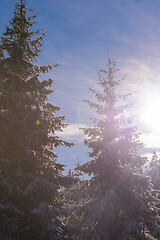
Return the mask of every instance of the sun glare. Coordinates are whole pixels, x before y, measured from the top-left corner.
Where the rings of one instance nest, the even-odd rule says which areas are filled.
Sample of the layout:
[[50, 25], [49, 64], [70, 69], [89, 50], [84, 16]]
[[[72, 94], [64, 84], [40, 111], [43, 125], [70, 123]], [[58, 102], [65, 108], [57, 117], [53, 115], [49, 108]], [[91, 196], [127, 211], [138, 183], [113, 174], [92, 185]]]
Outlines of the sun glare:
[[141, 109], [140, 116], [140, 120], [144, 127], [149, 129], [150, 130], [155, 131], [159, 130], [160, 126], [160, 96], [150, 95], [145, 102], [142, 108]]

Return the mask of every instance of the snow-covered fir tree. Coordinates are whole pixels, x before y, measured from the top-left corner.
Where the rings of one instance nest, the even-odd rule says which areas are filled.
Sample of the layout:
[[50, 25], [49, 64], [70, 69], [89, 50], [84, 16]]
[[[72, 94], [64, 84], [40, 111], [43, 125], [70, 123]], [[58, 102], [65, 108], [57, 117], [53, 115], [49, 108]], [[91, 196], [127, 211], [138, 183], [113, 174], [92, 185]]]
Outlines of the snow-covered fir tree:
[[55, 67], [56, 65], [37, 66], [35, 62], [41, 51], [42, 42], [45, 34], [38, 30], [35, 32], [36, 16], [32, 9], [28, 9], [25, 0], [20, 0], [15, 6], [14, 15], [1, 38], [0, 47], [0, 132], [1, 136], [0, 143], [0, 236], [16, 239], [25, 240], [34, 240], [38, 239], [55, 240], [68, 238], [65, 227], [58, 217], [62, 212], [60, 202], [62, 192], [61, 188], [68, 185], [71, 178], [63, 175], [64, 166], [56, 161], [57, 156], [52, 150], [57, 147], [62, 145], [71, 147], [71, 144], [60, 139], [56, 134], [57, 131], [62, 131], [66, 124], [62, 123], [65, 117], [55, 115], [60, 108], [48, 102], [48, 96], [53, 93], [53, 80], [51, 79], [40, 81], [39, 77]]
[[[96, 102], [88, 101], [90, 107], [95, 109], [99, 117], [93, 119], [93, 126], [83, 129], [86, 136], [84, 142], [87, 147], [91, 148], [89, 155], [91, 160], [78, 167], [77, 169], [92, 176], [87, 184], [79, 184], [77, 189], [72, 187], [69, 192], [72, 197], [71, 203], [74, 207], [73, 218], [71, 222], [73, 226], [75, 235], [74, 239], [103, 240], [130, 240], [157, 239], [159, 228], [157, 224], [158, 216], [155, 205], [157, 200], [153, 197], [152, 190], [152, 186], [150, 182], [150, 178], [145, 177], [142, 173], [141, 167], [144, 163], [145, 159], [138, 155], [138, 150], [142, 145], [139, 140], [139, 136], [132, 117], [127, 114], [127, 108], [131, 105], [125, 102], [130, 94], [121, 94], [120, 88], [121, 80], [117, 79], [117, 74], [116, 62], [109, 58], [105, 69], [99, 71], [99, 84], [101, 92], [91, 89], [97, 100]], [[79, 197], [74, 201], [75, 196]]]
[[153, 185], [154, 183], [155, 188], [159, 188], [160, 190], [160, 157], [156, 151], [155, 152], [154, 150], [153, 155], [150, 162], [149, 163], [147, 171], [146, 170], [147, 175], [149, 175], [151, 177], [152, 181]]

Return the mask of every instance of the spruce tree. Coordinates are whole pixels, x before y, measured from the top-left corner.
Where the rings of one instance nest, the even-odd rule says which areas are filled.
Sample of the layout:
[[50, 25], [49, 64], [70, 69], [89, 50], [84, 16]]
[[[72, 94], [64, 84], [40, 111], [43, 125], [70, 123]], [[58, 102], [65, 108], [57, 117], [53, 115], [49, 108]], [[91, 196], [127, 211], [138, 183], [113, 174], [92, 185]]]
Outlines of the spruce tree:
[[[156, 204], [157, 210], [160, 216], [160, 158], [159, 154], [155, 151], [154, 150], [151, 160], [148, 165], [149, 165], [147, 170], [145, 171], [146, 175], [150, 177], [153, 185], [154, 190], [153, 193], [155, 197], [159, 199], [159, 201], [157, 201], [157, 206]], [[158, 224], [160, 227], [160, 220], [159, 218]]]
[[53, 150], [57, 147], [62, 145], [71, 147], [71, 144], [62, 140], [56, 135], [58, 131], [62, 131], [66, 124], [63, 123], [65, 116], [56, 116], [56, 113], [60, 108], [49, 103], [48, 96], [53, 93], [53, 80], [51, 79], [40, 81], [40, 75], [48, 73], [48, 71], [53, 69], [57, 65], [52, 65], [40, 66], [36, 65], [36, 61], [41, 51], [42, 44], [45, 34], [39, 30], [35, 31], [36, 15], [33, 8], [28, 9], [25, 0], [20, 0], [15, 6], [14, 15], [1, 38], [0, 47], [0, 131], [1, 135], [0, 144], [0, 236], [17, 239], [29, 240], [44, 239], [50, 240], [57, 239], [64, 239], [67, 235], [64, 224], [58, 219], [62, 212], [60, 201], [61, 200], [62, 188], [70, 183], [70, 178], [63, 175], [64, 166], [56, 161], [57, 156]]
[[147, 171], [147, 175], [149, 175], [151, 177], [152, 181], [153, 184], [156, 185], [157, 185], [157, 184], [160, 180], [160, 158], [156, 151], [155, 152], [154, 150], [153, 155], [150, 162], [149, 163], [148, 169]]
[[[151, 183], [149, 178], [145, 177], [142, 173], [141, 167], [146, 160], [138, 155], [138, 150], [142, 147], [137, 130], [132, 117], [127, 114], [127, 108], [131, 105], [125, 102], [130, 94], [121, 94], [120, 88], [121, 80], [117, 79], [117, 70], [115, 60], [109, 58], [105, 69], [100, 70], [99, 75], [99, 84], [101, 92], [91, 89], [97, 100], [96, 102], [86, 101], [89, 105], [95, 109], [98, 117], [93, 119], [93, 126], [83, 129], [86, 136], [84, 141], [85, 145], [91, 149], [88, 156], [92, 159], [77, 168], [77, 169], [92, 176], [87, 184], [83, 184], [83, 189], [77, 191], [79, 198], [75, 203], [76, 216], [74, 212], [74, 228], [77, 239], [112, 240], [128, 240], [155, 239], [151, 237], [157, 235], [159, 230], [157, 224], [156, 200], [153, 196]], [[75, 226], [77, 220], [78, 227]], [[75, 190], [73, 196], [75, 196]]]

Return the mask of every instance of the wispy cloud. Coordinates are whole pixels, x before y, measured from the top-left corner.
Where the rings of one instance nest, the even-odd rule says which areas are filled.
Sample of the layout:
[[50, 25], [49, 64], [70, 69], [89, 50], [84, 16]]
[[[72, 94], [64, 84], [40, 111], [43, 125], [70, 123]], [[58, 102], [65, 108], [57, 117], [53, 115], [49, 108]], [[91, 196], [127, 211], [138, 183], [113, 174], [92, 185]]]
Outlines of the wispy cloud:
[[138, 103], [138, 106], [141, 102], [144, 106], [144, 102], [145, 103], [147, 98], [151, 96], [151, 94], [159, 95], [160, 87], [160, 71], [158, 68], [158, 63], [153, 62], [149, 63], [144, 60], [140, 60], [135, 58], [129, 58], [131, 59], [126, 59], [122, 61], [121, 66], [121, 71], [127, 75], [126, 78], [126, 82], [125, 80], [121, 88], [126, 90], [124, 91], [129, 91], [135, 98]]
[[145, 133], [141, 135], [141, 138], [144, 143], [144, 147], [149, 150], [153, 150], [153, 149], [157, 150], [158, 148], [160, 151], [160, 135], [157, 133], [149, 133], [147, 134]]
[[84, 128], [88, 127], [84, 124], [80, 124], [72, 123], [73, 124], [69, 124], [67, 128], [65, 128], [63, 132], [58, 132], [57, 135], [63, 138], [63, 139], [75, 141], [82, 142], [83, 140], [84, 134], [82, 129], [80, 128]]

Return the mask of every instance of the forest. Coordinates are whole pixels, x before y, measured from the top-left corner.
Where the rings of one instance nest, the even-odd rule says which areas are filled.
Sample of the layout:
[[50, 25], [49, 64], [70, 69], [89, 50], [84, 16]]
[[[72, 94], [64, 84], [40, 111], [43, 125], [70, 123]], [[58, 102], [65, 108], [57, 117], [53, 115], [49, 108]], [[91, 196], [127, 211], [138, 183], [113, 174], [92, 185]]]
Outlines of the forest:
[[[51, 78], [42, 80], [42, 76], [55, 69], [57, 64], [51, 65], [47, 64], [40, 66], [36, 62], [42, 50], [43, 41], [46, 34], [41, 30], [36, 30], [37, 16], [33, 8], [28, 8], [26, 0], [17, 0], [12, 18], [0, 38], [0, 167], [0, 239], [5, 240], [124, 240], [160, 240], [160, 156], [155, 150], [150, 161], [139, 153], [143, 146], [134, 117], [127, 114], [127, 109], [131, 107], [129, 101], [130, 93], [123, 93], [120, 87], [125, 78], [119, 78], [119, 70], [115, 60], [108, 56], [105, 68], [98, 71], [98, 91], [91, 86], [90, 90], [96, 101], [85, 100], [91, 111], [96, 111], [96, 118], [92, 118], [92, 125], [81, 129], [85, 134], [84, 143], [88, 150], [88, 161], [82, 164], [78, 163], [73, 171], [69, 170], [68, 174], [63, 173], [65, 168], [55, 151], [59, 147], [69, 147], [71, 152], [75, 144], [64, 140], [57, 132], [63, 132], [66, 127], [65, 116], [58, 115], [60, 107], [49, 102], [49, 96], [54, 94], [54, 82]], [[144, 166], [147, 162], [148, 166], [144, 171]]]

